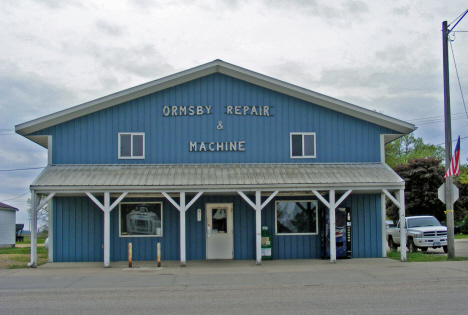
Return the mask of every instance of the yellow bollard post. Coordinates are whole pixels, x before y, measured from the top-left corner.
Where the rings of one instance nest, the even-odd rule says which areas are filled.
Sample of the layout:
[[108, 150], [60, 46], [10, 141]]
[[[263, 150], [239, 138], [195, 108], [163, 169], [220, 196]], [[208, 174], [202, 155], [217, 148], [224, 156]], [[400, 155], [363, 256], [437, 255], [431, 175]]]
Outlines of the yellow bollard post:
[[132, 268], [132, 243], [129, 243], [128, 246], [128, 258], [129, 268]]
[[161, 262], [160, 258], [161, 254], [160, 256], [161, 250], [160, 252], [161, 248], [159, 241], [157, 244], [157, 267], [161, 267]]

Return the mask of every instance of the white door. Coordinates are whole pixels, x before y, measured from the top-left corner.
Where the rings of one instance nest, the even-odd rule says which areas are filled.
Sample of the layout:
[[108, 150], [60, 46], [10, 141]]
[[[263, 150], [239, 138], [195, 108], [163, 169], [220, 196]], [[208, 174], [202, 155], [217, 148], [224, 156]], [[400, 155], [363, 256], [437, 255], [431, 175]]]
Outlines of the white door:
[[233, 208], [232, 204], [206, 204], [206, 255], [207, 259], [233, 259]]

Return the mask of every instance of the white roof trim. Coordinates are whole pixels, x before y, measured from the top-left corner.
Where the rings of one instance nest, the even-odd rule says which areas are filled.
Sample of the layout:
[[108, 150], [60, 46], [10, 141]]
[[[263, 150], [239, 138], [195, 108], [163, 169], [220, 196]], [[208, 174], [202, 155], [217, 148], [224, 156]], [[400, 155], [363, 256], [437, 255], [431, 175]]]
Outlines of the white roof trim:
[[131, 88], [76, 106], [15, 126], [15, 131], [24, 136], [40, 130], [46, 128], [95, 112], [165, 89], [205, 76], [218, 72], [260, 86], [331, 109], [354, 117], [380, 125], [404, 134], [409, 133], [415, 130], [415, 125], [345, 102], [257, 73], [219, 60], [216, 60], [209, 63]]

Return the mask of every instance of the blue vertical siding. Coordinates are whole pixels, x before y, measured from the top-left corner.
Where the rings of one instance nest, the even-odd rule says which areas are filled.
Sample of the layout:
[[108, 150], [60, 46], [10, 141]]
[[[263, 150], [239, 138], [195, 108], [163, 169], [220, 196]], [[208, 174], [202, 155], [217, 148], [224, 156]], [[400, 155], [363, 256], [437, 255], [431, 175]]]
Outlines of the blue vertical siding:
[[54, 240], [53, 244], [54, 248], [54, 262], [67, 262], [76, 261], [80, 262], [95, 261], [103, 261], [103, 251], [102, 247], [103, 241], [103, 213], [88, 197], [57, 197], [53, 199], [53, 214], [54, 218], [53, 222], [54, 226], [53, 233]]
[[352, 258], [361, 258], [382, 257], [382, 243], [381, 202], [381, 198], [380, 194], [352, 194], [345, 200], [344, 205], [351, 208], [352, 230]]
[[[103, 213], [88, 197], [54, 197], [54, 246], [54, 262], [81, 261], [103, 261]], [[240, 196], [201, 196], [186, 213], [186, 260], [206, 260], [205, 207], [207, 203], [233, 203], [234, 240], [234, 260], [256, 259], [255, 238], [255, 212]], [[128, 243], [133, 242], [133, 260], [156, 260], [156, 243], [161, 242], [161, 260], [180, 260], [179, 211], [164, 199], [153, 198], [144, 201], [163, 202], [163, 237], [119, 237], [119, 210], [117, 206], [111, 213], [111, 261], [124, 261], [128, 259]], [[382, 257], [382, 249], [380, 195], [350, 195], [345, 201], [343, 205], [351, 208], [352, 224], [352, 249], [354, 258]], [[267, 205], [262, 211], [262, 226], [268, 226], [273, 237], [272, 252], [273, 259], [312, 259], [321, 257], [321, 241], [320, 232], [316, 235], [275, 235], [275, 200], [317, 200], [313, 197], [278, 197]], [[202, 210], [202, 220], [197, 222], [197, 208]], [[134, 202], [142, 200], [127, 198], [124, 202]], [[319, 204], [319, 211], [323, 210], [323, 205]]]
[[[123, 164], [222, 163], [325, 163], [348, 162], [380, 162], [380, 134], [396, 132], [380, 126], [310, 103], [221, 74], [217, 73], [120, 104], [34, 133], [36, 135], [53, 135], [53, 164]], [[118, 160], [118, 132], [145, 132], [146, 157], [142, 160]], [[290, 132], [316, 132], [317, 154], [316, 159], [290, 159]], [[208, 142], [245, 141], [245, 152], [189, 152], [189, 141]], [[166, 117], [162, 114], [163, 106], [212, 106], [210, 115]], [[270, 106], [271, 117], [226, 115], [226, 106]], [[220, 120], [224, 127], [221, 131], [216, 128]]]

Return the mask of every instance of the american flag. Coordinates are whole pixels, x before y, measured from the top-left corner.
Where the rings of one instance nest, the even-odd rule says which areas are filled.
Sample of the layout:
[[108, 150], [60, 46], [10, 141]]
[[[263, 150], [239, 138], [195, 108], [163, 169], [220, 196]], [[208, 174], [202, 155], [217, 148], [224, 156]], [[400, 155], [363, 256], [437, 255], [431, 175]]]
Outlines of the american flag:
[[447, 176], [459, 175], [460, 171], [459, 157], [460, 155], [460, 137], [459, 135], [456, 147], [449, 167], [446, 173], [444, 178], [449, 177]]

